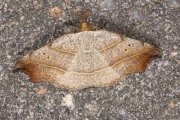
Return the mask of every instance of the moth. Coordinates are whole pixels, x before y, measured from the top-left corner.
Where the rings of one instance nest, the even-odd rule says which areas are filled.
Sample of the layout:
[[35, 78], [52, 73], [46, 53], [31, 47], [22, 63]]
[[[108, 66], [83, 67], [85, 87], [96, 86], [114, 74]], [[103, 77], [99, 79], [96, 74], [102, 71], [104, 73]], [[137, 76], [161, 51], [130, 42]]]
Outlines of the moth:
[[115, 84], [124, 79], [128, 75], [137, 72], [144, 72], [147, 65], [151, 59], [159, 53], [158, 49], [152, 45], [130, 38], [108, 31], [104, 30], [90, 31], [88, 27], [86, 22], [82, 23], [81, 31], [77, 33], [73, 33], [62, 36], [45, 46], [33, 52], [26, 55], [19, 60], [15, 65], [15, 69], [20, 69], [27, 73], [32, 81], [33, 83], [40, 82], [46, 82], [52, 84], [58, 88], [75, 90], [79, 90], [84, 88], [95, 87], [102, 87], [111, 86]]

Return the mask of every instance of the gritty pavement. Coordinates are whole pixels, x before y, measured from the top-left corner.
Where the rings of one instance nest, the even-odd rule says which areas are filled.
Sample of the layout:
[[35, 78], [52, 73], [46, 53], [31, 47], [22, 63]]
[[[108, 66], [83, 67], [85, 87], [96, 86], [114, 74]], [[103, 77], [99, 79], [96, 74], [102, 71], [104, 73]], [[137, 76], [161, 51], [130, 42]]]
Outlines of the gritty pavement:
[[[180, 118], [180, 0], [0, 0], [0, 120], [179, 120]], [[88, 22], [93, 26], [111, 31], [155, 45], [160, 49], [160, 55], [149, 64], [145, 72], [133, 74], [128, 77], [117, 85], [105, 88], [90, 88], [77, 91], [70, 91], [56, 88], [51, 85], [43, 83], [33, 84], [28, 76], [20, 72], [13, 72], [13, 66], [17, 60], [26, 54], [31, 52], [43, 46], [58, 37], [68, 33], [77, 32], [77, 29], [81, 22], [81, 12], [88, 10], [92, 11], [87, 18]]]

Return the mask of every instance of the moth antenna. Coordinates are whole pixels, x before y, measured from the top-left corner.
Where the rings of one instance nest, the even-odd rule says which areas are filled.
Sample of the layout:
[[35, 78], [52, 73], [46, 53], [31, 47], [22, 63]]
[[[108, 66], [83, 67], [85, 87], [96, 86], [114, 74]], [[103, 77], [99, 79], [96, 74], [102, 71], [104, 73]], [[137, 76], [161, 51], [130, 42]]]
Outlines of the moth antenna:
[[91, 15], [92, 13], [93, 12], [89, 9], [88, 9], [83, 12], [79, 13], [79, 16], [82, 21], [80, 29], [80, 31], [89, 31], [90, 29], [87, 23], [87, 17]]
[[84, 18], [83, 21], [82, 20], [80, 31], [89, 31], [89, 28], [86, 20]]

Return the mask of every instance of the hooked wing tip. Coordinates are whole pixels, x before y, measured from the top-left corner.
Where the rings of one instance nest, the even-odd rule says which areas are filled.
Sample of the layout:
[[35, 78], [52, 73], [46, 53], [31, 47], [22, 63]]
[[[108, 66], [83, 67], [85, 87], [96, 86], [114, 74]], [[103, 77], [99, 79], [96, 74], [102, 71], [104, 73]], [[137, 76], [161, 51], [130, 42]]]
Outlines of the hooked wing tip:
[[13, 69], [14, 70], [19, 70], [23, 68], [21, 63], [18, 62], [14, 64]]

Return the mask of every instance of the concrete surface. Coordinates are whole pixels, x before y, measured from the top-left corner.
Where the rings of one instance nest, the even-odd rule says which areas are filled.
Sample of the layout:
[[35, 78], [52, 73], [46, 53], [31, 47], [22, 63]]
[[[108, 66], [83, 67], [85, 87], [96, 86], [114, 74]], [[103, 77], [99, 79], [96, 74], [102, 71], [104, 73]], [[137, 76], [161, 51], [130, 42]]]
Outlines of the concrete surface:
[[[180, 120], [180, 58], [179, 54], [180, 50], [180, 0], [0, 0], [0, 120], [88, 120]], [[88, 9], [92, 10], [92, 14], [88, 18], [89, 23], [95, 26], [122, 34], [123, 35], [153, 44], [158, 46], [162, 54], [150, 63], [144, 73], [140, 74], [139, 73], [133, 74], [117, 85], [107, 88], [91, 88], [78, 91], [70, 91], [58, 89], [50, 85], [44, 83], [34, 84], [30, 82], [28, 76], [20, 72], [13, 73], [13, 64], [21, 57], [27, 53], [39, 48], [61, 35], [68, 33], [74, 32], [76, 27], [80, 24], [80, 12]], [[61, 16], [53, 17], [48, 10], [56, 6], [62, 10]]]

